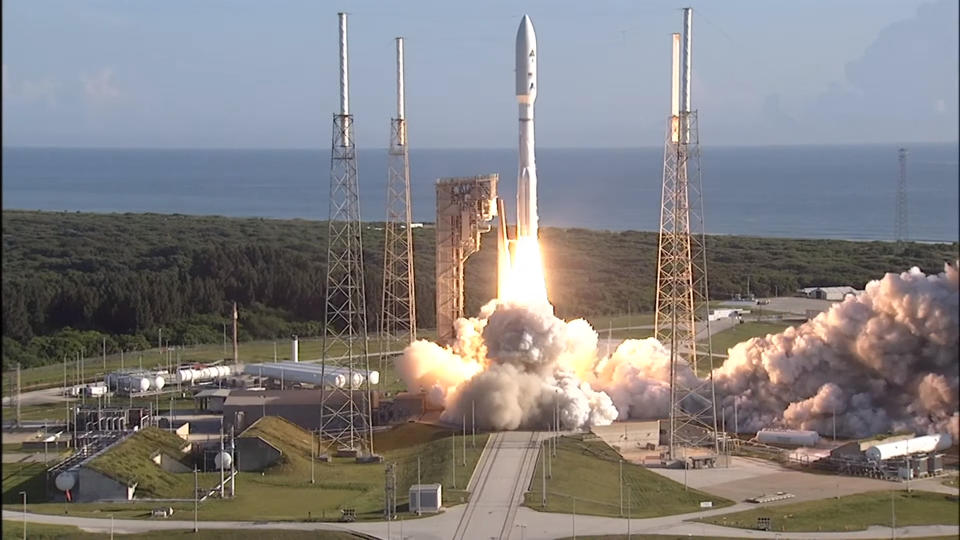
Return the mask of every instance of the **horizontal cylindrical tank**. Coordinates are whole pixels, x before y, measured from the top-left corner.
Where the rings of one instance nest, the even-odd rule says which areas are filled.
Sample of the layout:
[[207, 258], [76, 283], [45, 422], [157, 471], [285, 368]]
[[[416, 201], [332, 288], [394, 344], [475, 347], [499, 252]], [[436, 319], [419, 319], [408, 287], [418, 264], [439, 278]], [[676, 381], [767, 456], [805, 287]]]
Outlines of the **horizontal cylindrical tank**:
[[74, 471], [62, 471], [55, 479], [55, 486], [62, 491], [67, 491], [71, 489], [76, 485], [77, 475]]
[[798, 430], [765, 430], [757, 432], [757, 440], [762, 443], [769, 444], [776, 444], [792, 446], [815, 446], [819, 440], [819, 435], [816, 431]]
[[193, 379], [193, 369], [182, 369], [177, 371], [177, 378], [178, 382], [183, 383], [191, 382]]
[[215, 467], [218, 469], [227, 469], [231, 468], [232, 461], [232, 457], [229, 453], [224, 451], [217, 454], [214, 459]]
[[281, 379], [289, 383], [298, 382], [311, 384], [315, 386], [320, 386], [322, 380], [324, 385], [342, 388], [347, 385], [347, 377], [341, 373], [329, 372], [322, 375], [320, 369], [304, 368], [303, 364], [289, 365], [270, 363], [261, 364], [247, 364], [244, 368], [244, 372], [251, 375], [269, 377], [279, 380]]
[[165, 386], [166, 382], [164, 376], [158, 375], [151, 379], [151, 388], [155, 390], [161, 390]]
[[94, 397], [102, 396], [106, 395], [108, 390], [106, 385], [92, 385], [85, 388], [87, 395]]
[[952, 439], [949, 433], [944, 433], [940, 434], [930, 435], [910, 439], [878, 444], [867, 449], [864, 453], [869, 460], [880, 461], [915, 453], [928, 453], [943, 450], [950, 447], [952, 443]]

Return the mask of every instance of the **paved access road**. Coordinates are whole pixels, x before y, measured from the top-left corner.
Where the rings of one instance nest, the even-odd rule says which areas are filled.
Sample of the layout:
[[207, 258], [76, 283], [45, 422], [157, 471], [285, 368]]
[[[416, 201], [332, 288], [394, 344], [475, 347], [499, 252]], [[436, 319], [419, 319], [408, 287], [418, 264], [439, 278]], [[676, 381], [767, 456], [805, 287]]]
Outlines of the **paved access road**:
[[494, 538], [509, 539], [514, 529], [515, 517], [529, 483], [539, 451], [541, 436], [539, 432], [516, 431], [495, 433], [486, 448], [474, 475], [471, 498], [452, 536], [456, 540], [465, 540]]

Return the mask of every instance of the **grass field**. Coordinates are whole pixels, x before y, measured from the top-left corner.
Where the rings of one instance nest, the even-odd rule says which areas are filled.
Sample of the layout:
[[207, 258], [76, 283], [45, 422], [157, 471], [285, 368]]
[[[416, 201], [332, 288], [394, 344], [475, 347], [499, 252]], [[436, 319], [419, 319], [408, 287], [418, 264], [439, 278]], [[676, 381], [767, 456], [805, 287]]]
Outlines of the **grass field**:
[[758, 517], [770, 517], [774, 530], [794, 532], [866, 530], [870, 525], [891, 526], [891, 510], [895, 510], [897, 527], [916, 525], [957, 525], [960, 507], [957, 496], [921, 491], [877, 491], [846, 496], [838, 499], [834, 498], [757, 508], [753, 510], [701, 519], [702, 522], [748, 529], [755, 528]]
[[735, 345], [754, 337], [763, 337], [769, 334], [775, 334], [781, 332], [790, 325], [781, 323], [763, 322], [744, 322], [724, 331], [717, 333], [712, 336], [712, 350], [717, 354], [722, 354], [726, 355], [729, 349]]
[[[385, 464], [359, 464], [350, 459], [333, 458], [330, 463], [315, 462], [315, 484], [311, 484], [311, 467], [309, 444], [292, 443], [286, 446], [284, 463], [265, 472], [242, 472], [236, 477], [237, 494], [234, 500], [210, 499], [200, 504], [199, 518], [205, 520], [233, 520], [240, 516], [248, 520], [305, 520], [310, 519], [339, 520], [341, 508], [354, 508], [359, 520], [378, 520], [382, 517]], [[408, 422], [389, 431], [375, 434], [375, 450], [396, 466], [398, 511], [406, 511], [409, 486], [417, 482], [417, 459], [419, 455], [422, 483], [442, 483], [446, 505], [451, 506], [466, 500], [467, 494], [464, 490], [488, 436], [478, 434], [475, 449], [467, 436], [466, 467], [462, 464], [463, 437], [455, 436], [456, 468], [456, 489], [453, 481], [452, 444], [451, 433], [441, 428]], [[62, 514], [66, 510], [72, 515], [87, 517], [101, 517], [112, 512], [117, 518], [146, 518], [157, 503], [95, 503], [66, 505], [62, 503], [28, 504], [29, 509], [34, 512]], [[212, 488], [219, 480], [219, 473], [200, 474], [201, 488]], [[179, 513], [192, 515], [193, 505], [189, 503], [163, 503]], [[192, 491], [193, 474], [183, 474], [186, 483]], [[271, 429], [276, 435], [283, 432]]]
[[[207, 530], [201, 529], [196, 534], [191, 530], [173, 530], [155, 531], [130, 535], [129, 538], [146, 539], [160, 539], [175, 538], [206, 540], [258, 540], [264, 538], [264, 531], [238, 529], [234, 530]], [[27, 523], [27, 530], [29, 539], [48, 540], [98, 540], [111, 538], [110, 533], [95, 533], [85, 532], [76, 527]], [[284, 540], [305, 540], [309, 539], [338, 540], [348, 540], [362, 538], [347, 532], [333, 531], [302, 531], [274, 529], [269, 531], [269, 538]], [[23, 538], [23, 525], [21, 521], [11, 520], [3, 520], [3, 540], [11, 540]], [[115, 535], [122, 538], [128, 536], [119, 534]]]
[[43, 463], [23, 462], [18, 463], [4, 463], [2, 469], [3, 478], [2, 485], [2, 501], [4, 505], [22, 503], [21, 491], [27, 491], [27, 502], [44, 500], [44, 487], [46, 467]]
[[943, 484], [951, 487], [960, 488], [960, 476], [956, 475], [952, 475], [942, 481]]
[[[575, 495], [577, 514], [620, 517], [619, 477], [620, 471], [620, 455], [601, 440], [583, 441], [582, 436], [560, 437], [556, 457], [552, 461], [553, 478], [547, 480], [547, 507], [541, 507], [542, 483], [541, 462], [538, 461], [524, 504], [532, 509], [550, 512], [572, 513]], [[700, 501], [712, 501], [714, 507], [730, 506], [734, 502], [691, 489], [685, 491], [684, 486], [637, 465], [623, 462], [624, 516], [644, 518], [698, 511]]]

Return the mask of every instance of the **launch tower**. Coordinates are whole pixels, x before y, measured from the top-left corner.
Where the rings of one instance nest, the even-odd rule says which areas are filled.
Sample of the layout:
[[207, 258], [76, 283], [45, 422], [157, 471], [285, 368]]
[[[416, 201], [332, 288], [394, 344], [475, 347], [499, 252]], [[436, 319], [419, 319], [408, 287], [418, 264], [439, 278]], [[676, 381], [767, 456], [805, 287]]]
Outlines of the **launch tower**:
[[[692, 8], [683, 8], [683, 43], [680, 34], [673, 34], [671, 98], [671, 114], [668, 122], [664, 156], [655, 320], [655, 337], [670, 349], [670, 381], [671, 395], [669, 437], [669, 458], [673, 462], [686, 456], [685, 448], [710, 447], [717, 454], [715, 394], [712, 373], [712, 352], [710, 342], [708, 296], [697, 112], [691, 109], [690, 88], [691, 76]], [[686, 364], [701, 378], [690, 376], [683, 368]]]
[[396, 37], [397, 66], [397, 115], [391, 120], [390, 141], [388, 152], [388, 165], [383, 282], [380, 324], [380, 373], [384, 373], [384, 354], [416, 340], [416, 313], [411, 216], [410, 171], [404, 96], [403, 37]]
[[[369, 373], [363, 262], [356, 156], [353, 134], [353, 118], [349, 111], [347, 43], [347, 18], [345, 13], [339, 13], [340, 86], [340, 112], [333, 115], [325, 303], [321, 378], [326, 381], [327, 369], [346, 368], [351, 383], [341, 387], [323, 385], [321, 391], [321, 442], [335, 451], [372, 452], [372, 432], [370, 402]], [[356, 388], [353, 383], [354, 373], [363, 369], [364, 388]]]
[[455, 338], [455, 321], [464, 315], [464, 285], [463, 274], [464, 264], [469, 256], [480, 249], [481, 233], [491, 231], [490, 221], [497, 216], [497, 183], [499, 178], [497, 174], [479, 176], [437, 179], [436, 187], [436, 306], [437, 342], [443, 344], [450, 344]]

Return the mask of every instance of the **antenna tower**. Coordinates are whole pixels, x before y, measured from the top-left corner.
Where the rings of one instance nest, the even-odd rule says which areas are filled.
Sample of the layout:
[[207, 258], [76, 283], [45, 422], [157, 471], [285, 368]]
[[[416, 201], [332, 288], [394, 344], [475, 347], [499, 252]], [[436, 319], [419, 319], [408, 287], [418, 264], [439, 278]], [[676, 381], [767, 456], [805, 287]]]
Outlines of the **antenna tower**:
[[900, 243], [908, 241], [908, 222], [907, 203], [906, 180], [906, 172], [907, 148], [898, 148], [899, 174], [897, 193], [895, 224], [895, 233], [896, 241]]
[[[321, 375], [325, 382], [328, 370], [348, 375], [344, 387], [324, 384], [321, 388], [321, 442], [334, 450], [373, 451], [369, 387], [369, 368], [361, 228], [359, 206], [356, 155], [353, 131], [353, 118], [349, 111], [347, 44], [347, 13], [339, 13], [340, 81], [340, 112], [333, 115], [328, 228], [328, 238], [323, 345]], [[353, 383], [356, 372], [363, 373], [363, 389]]]
[[[673, 58], [671, 102], [671, 115], [668, 122], [664, 156], [662, 198], [659, 241], [655, 328], [655, 337], [670, 349], [670, 379], [671, 395], [669, 441], [669, 458], [674, 461], [679, 459], [685, 447], [710, 447], [717, 453], [715, 393], [712, 372], [712, 352], [710, 343], [707, 277], [697, 112], [690, 107], [692, 8], [683, 8], [683, 44], [680, 34], [673, 34]], [[691, 377], [685, 366], [705, 378]]]
[[411, 217], [410, 173], [404, 98], [403, 37], [396, 37], [397, 65], [397, 116], [391, 120], [391, 132], [388, 153], [387, 204], [386, 210], [383, 282], [380, 327], [380, 372], [383, 373], [385, 353], [395, 350], [397, 345], [412, 343], [416, 338], [416, 315]]

